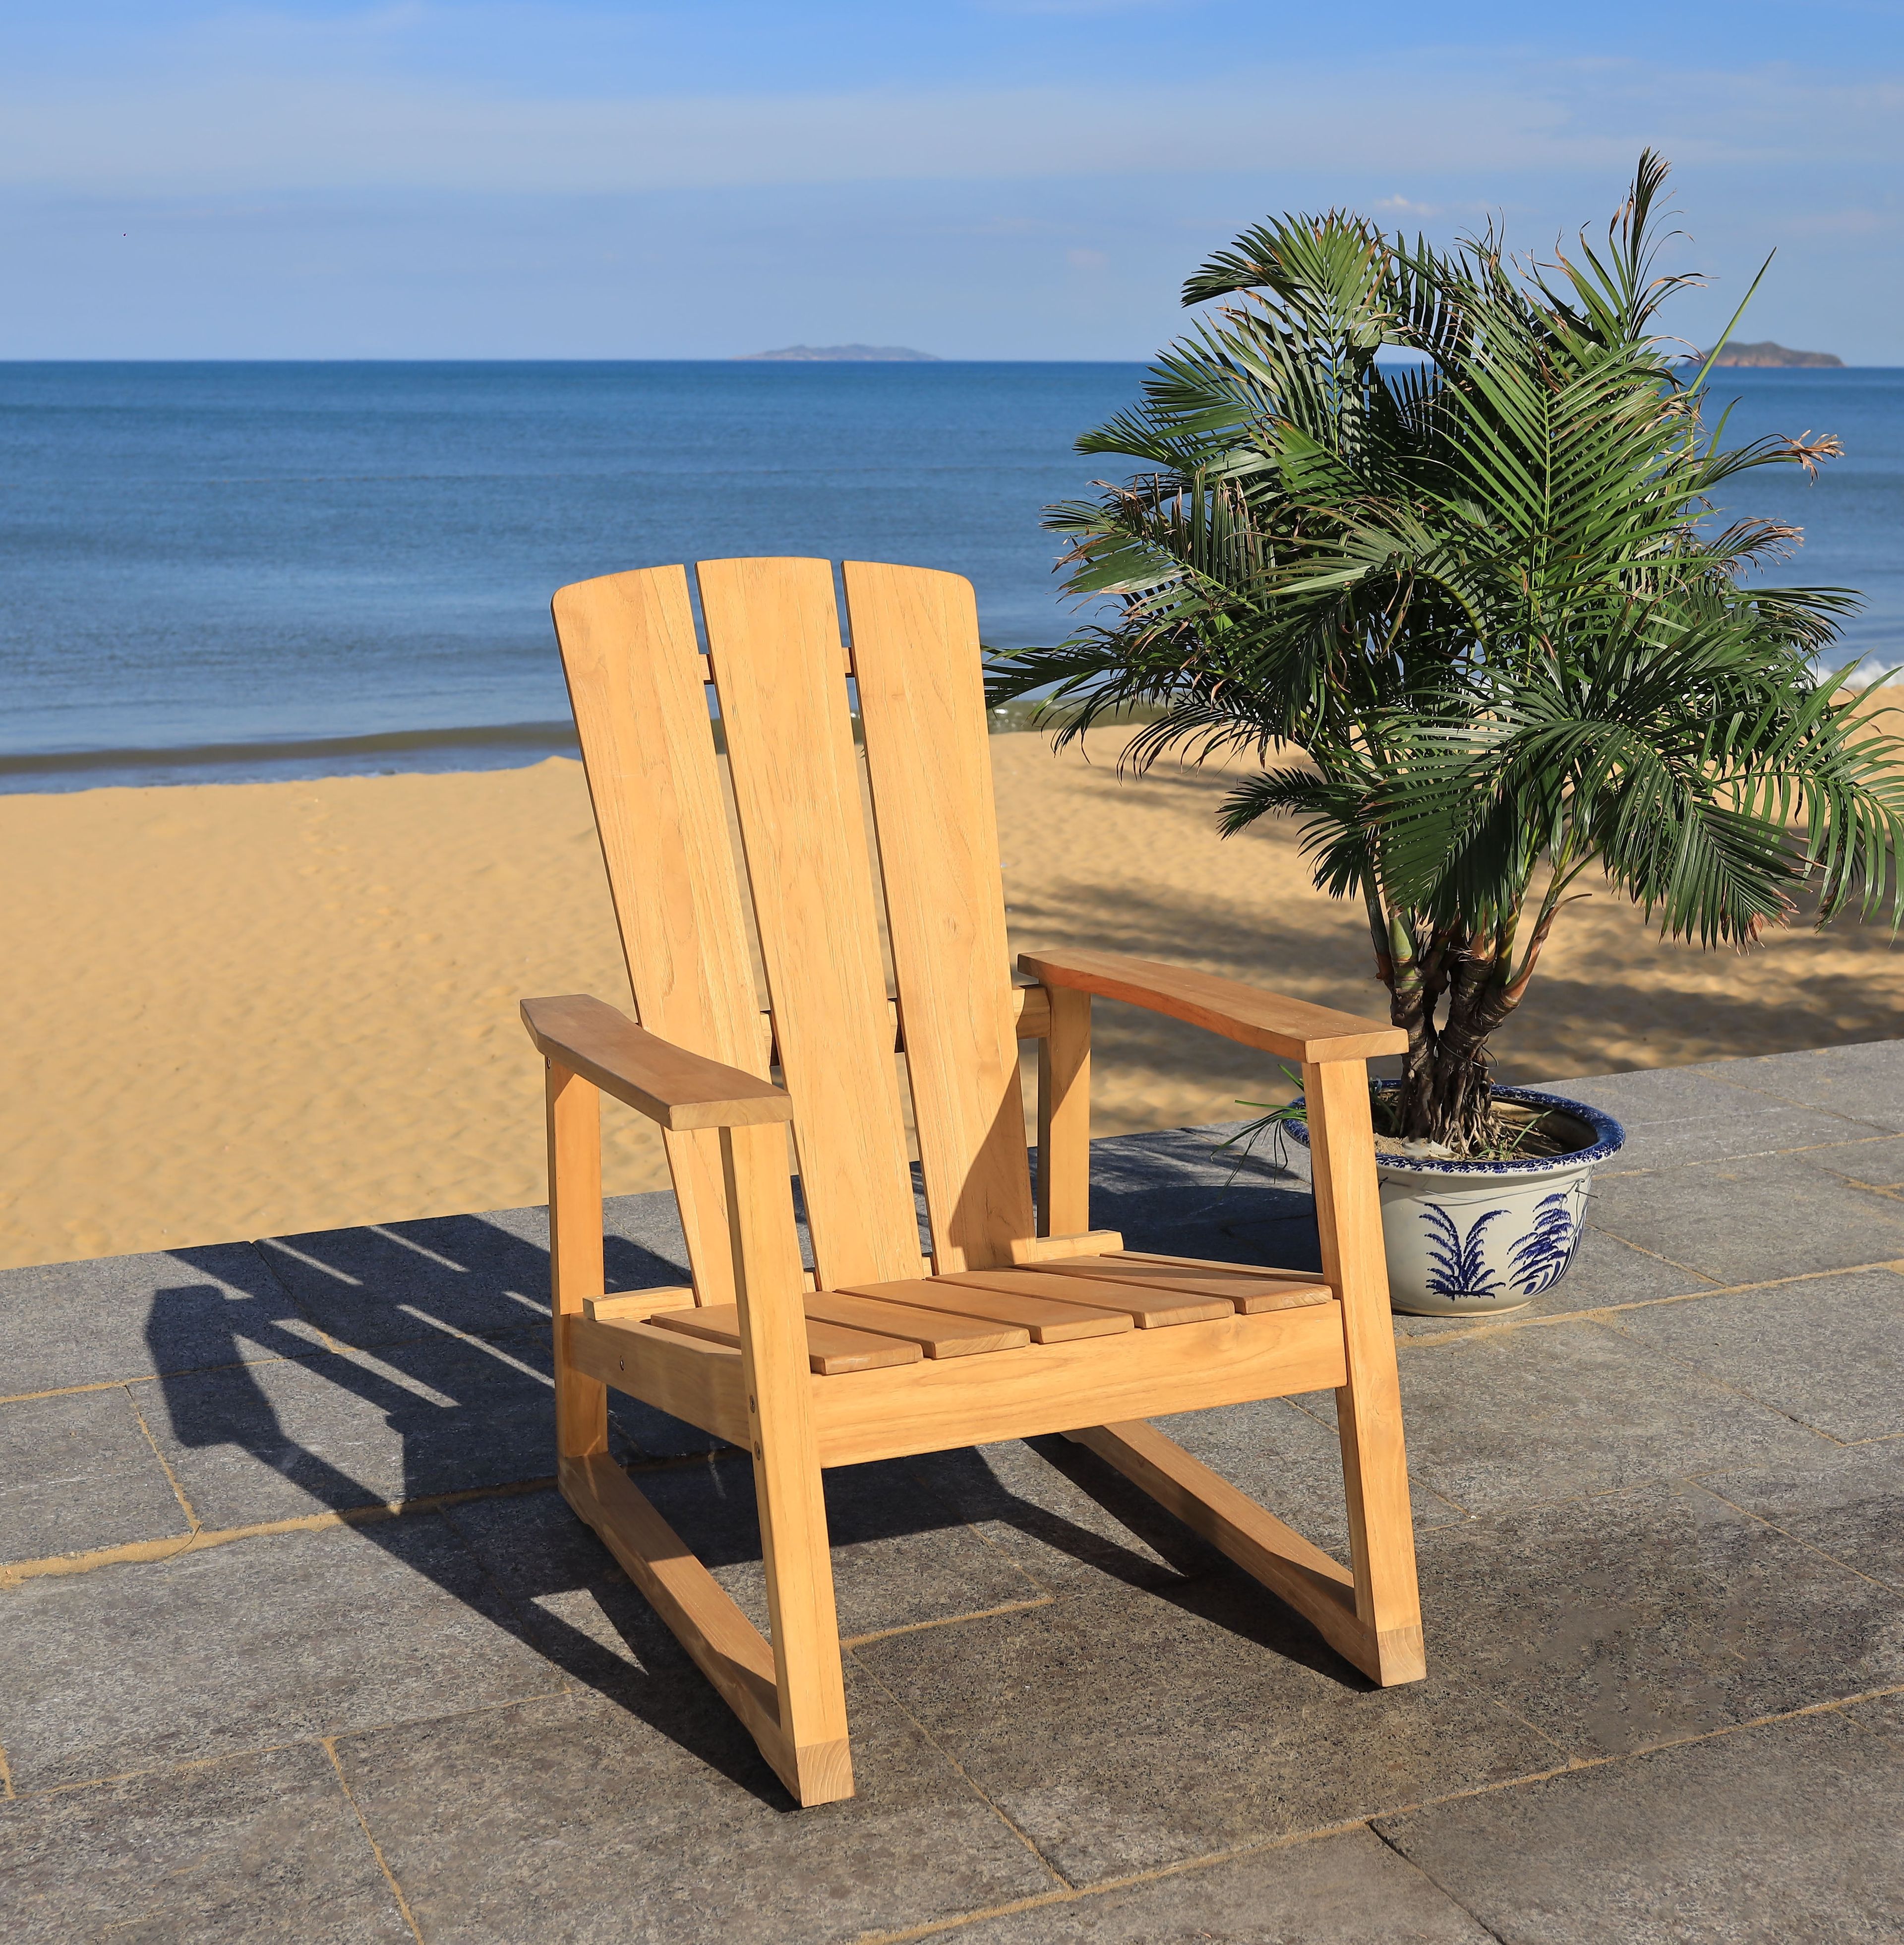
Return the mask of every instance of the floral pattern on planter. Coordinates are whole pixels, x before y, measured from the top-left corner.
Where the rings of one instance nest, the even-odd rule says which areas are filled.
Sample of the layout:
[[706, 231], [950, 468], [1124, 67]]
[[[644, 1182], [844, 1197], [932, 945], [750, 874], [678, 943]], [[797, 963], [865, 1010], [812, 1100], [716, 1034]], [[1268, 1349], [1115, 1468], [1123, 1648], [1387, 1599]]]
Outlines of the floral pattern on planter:
[[[1557, 1286], [1571, 1266], [1579, 1247], [1593, 1169], [1624, 1146], [1625, 1133], [1615, 1120], [1582, 1103], [1528, 1089], [1499, 1088], [1497, 1099], [1558, 1111], [1578, 1123], [1591, 1140], [1569, 1154], [1520, 1161], [1454, 1161], [1427, 1156], [1382, 1154], [1377, 1159], [1391, 1302], [1398, 1312], [1446, 1316], [1516, 1309]], [[1286, 1128], [1292, 1138], [1306, 1147], [1307, 1129], [1297, 1124]]]
[[1428, 1284], [1435, 1294], [1452, 1299], [1489, 1297], [1496, 1294], [1500, 1279], [1485, 1260], [1485, 1234], [1489, 1225], [1502, 1218], [1508, 1212], [1498, 1207], [1482, 1212], [1464, 1233], [1448, 1210], [1432, 1207], [1421, 1212], [1420, 1220], [1427, 1232]]
[[1569, 1188], [1545, 1195], [1536, 1205], [1533, 1227], [1524, 1234], [1511, 1251], [1514, 1287], [1530, 1296], [1541, 1294], [1558, 1283], [1571, 1265], [1579, 1247], [1590, 1185], [1585, 1177]]

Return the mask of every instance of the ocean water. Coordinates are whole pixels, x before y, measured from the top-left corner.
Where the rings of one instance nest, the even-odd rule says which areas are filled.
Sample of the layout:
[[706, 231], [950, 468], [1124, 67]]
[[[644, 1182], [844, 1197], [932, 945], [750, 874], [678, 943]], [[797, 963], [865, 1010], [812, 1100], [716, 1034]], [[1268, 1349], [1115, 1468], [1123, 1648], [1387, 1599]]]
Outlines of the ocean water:
[[[0, 364], [0, 789], [75, 789], [110, 783], [221, 780], [520, 763], [572, 745], [547, 602], [563, 582], [623, 568], [737, 553], [890, 559], [960, 571], [975, 581], [984, 638], [1000, 646], [1055, 640], [1068, 624], [1040, 509], [1084, 490], [1105, 463], [1079, 458], [1071, 442], [1135, 396], [1144, 368], [1109, 364], [764, 365], [746, 363]], [[1728, 435], [1835, 431], [1847, 451], [1810, 485], [1788, 469], [1764, 469], [1735, 483], [1728, 505], [1803, 526], [1807, 544], [1773, 578], [1862, 588], [1869, 603], [1846, 641], [1883, 667], [1904, 662], [1904, 371], [1722, 372], [1719, 396], [1739, 399]]]

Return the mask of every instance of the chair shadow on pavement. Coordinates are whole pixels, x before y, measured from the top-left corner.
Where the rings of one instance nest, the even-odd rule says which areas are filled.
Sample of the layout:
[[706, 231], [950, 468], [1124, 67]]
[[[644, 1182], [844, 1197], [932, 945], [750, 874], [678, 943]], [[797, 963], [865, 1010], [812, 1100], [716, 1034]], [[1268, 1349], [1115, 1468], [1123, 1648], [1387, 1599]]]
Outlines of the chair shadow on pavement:
[[[216, 1530], [328, 1511], [347, 1516], [358, 1536], [464, 1601], [469, 1592], [406, 1541], [417, 1515], [380, 1516], [391, 1503], [470, 1494], [441, 1511], [519, 1635], [576, 1685], [601, 1693], [766, 1803], [788, 1801], [747, 1737], [597, 1540], [552, 1492], [553, 1426], [545, 1304], [525, 1293], [547, 1289], [546, 1248], [479, 1217], [458, 1217], [266, 1244], [228, 1290], [199, 1282], [156, 1291], [145, 1330], [177, 1447], [174, 1466], [203, 1524]], [[1028, 1450], [1110, 1517], [1111, 1531], [1092, 1529], [1015, 1491], [976, 1449], [827, 1474], [836, 1549], [993, 1527], [1024, 1536], [1027, 1553], [1066, 1556], [1097, 1584], [1147, 1589], [1286, 1655], [1354, 1682], [1353, 1674], [1302, 1628], [1221, 1595], [1228, 1564], [1094, 1455], [1055, 1437], [1032, 1441]], [[750, 1473], [744, 1455], [635, 1401], [611, 1394], [611, 1447], [713, 1570], [759, 1559]], [[636, 1288], [684, 1279], [680, 1267], [636, 1244], [609, 1238], [609, 1287]], [[1003, 1549], [1033, 1587], [1042, 1584], [1006, 1537]], [[588, 1628], [555, 1611], [581, 1604]], [[1116, 1537], [1120, 1528], [1151, 1550], [1148, 1555]]]
[[[248, 1524], [326, 1509], [350, 1516], [356, 1534], [463, 1601], [469, 1599], [469, 1580], [431, 1570], [436, 1554], [405, 1544], [415, 1516], [377, 1517], [389, 1503], [459, 1490], [445, 1478], [445, 1462], [461, 1453], [479, 1466], [491, 1412], [446, 1389], [441, 1347], [461, 1342], [417, 1321], [430, 1334], [356, 1351], [325, 1349], [261, 1258], [256, 1280], [238, 1299], [213, 1284], [186, 1284], [155, 1292], [146, 1328], [188, 1498], [193, 1483], [191, 1454], [224, 1453], [228, 1478], [239, 1453], [298, 1488], [298, 1504], [278, 1487], [252, 1518], [208, 1520], [208, 1525]], [[498, 1495], [449, 1509], [442, 1517], [470, 1555], [512, 1630], [577, 1685], [602, 1694], [762, 1801], [784, 1808], [785, 1795], [750, 1742], [588, 1531], [553, 1494], [543, 1500], [536, 1546], [476, 1546], [458, 1517], [507, 1503], [507, 1488], [546, 1483], [553, 1469], [553, 1412], [547, 1373], [501, 1365], [516, 1413], [528, 1404], [547, 1426], [534, 1469], [481, 1482]], [[361, 1432], [396, 1439], [402, 1474], [396, 1486], [359, 1477], [290, 1427], [265, 1382], [285, 1372], [282, 1358], [353, 1399]], [[551, 1598], [585, 1591], [596, 1594], [602, 1633], [621, 1641], [623, 1653], [551, 1608]], [[528, 1364], [529, 1331], [464, 1352], [467, 1364], [502, 1352], [517, 1366]], [[311, 1385], [299, 1384], [297, 1404], [337, 1423]], [[547, 1280], [547, 1254], [524, 1245]], [[537, 1361], [546, 1364], [546, 1344], [536, 1332]], [[347, 1447], [371, 1443], [346, 1432]]]

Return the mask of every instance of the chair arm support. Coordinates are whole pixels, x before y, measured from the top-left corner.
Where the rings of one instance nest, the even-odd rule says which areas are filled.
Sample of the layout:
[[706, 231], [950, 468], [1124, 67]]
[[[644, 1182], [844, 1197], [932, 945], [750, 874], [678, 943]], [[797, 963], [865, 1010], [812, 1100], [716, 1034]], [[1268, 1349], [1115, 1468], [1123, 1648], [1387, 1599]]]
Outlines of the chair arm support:
[[532, 1041], [544, 1056], [671, 1130], [690, 1130], [789, 1121], [793, 1114], [790, 1096], [771, 1083], [675, 1046], [637, 1025], [616, 1009], [586, 994], [523, 1000], [520, 1014]]
[[1314, 1064], [1406, 1052], [1408, 1042], [1405, 1031], [1195, 970], [1114, 954], [1066, 951], [1020, 954], [1018, 966], [1049, 988], [1068, 988], [1135, 1005], [1188, 1022], [1280, 1057]]

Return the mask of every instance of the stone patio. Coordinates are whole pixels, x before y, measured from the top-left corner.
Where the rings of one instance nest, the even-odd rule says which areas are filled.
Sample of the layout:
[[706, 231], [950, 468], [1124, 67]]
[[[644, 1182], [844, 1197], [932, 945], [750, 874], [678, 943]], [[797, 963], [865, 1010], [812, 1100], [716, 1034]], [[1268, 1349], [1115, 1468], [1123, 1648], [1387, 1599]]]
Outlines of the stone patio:
[[[1904, 1041], [1560, 1083], [1625, 1120], [1630, 1145], [1599, 1181], [1582, 1258], [1559, 1291], [1496, 1323], [1397, 1320], [1431, 1673], [1424, 1684], [1375, 1691], [1268, 1597], [1079, 1447], [1046, 1439], [834, 1472], [827, 1480], [859, 1796], [799, 1814], [721, 1703], [551, 1489], [543, 1212], [515, 1210], [0, 1273], [0, 1936], [26, 1940], [809, 1941], [952, 1937], [964, 1945], [1176, 1945], [1176, 1941], [1848, 1941], [1904, 1937]], [[1194, 1129], [1099, 1144], [1094, 1219], [1141, 1248], [1314, 1265], [1305, 1185], [1260, 1156], [1237, 1170]], [[645, 1488], [758, 1622], [765, 1611], [747, 1463], [689, 1428], [621, 1400], [612, 1435]], [[1323, 1395], [1174, 1420], [1172, 1433], [1324, 1545], [1345, 1544], [1329, 1397]], [[680, 1280], [681, 1248], [667, 1197], [612, 1204], [610, 1288]]]

